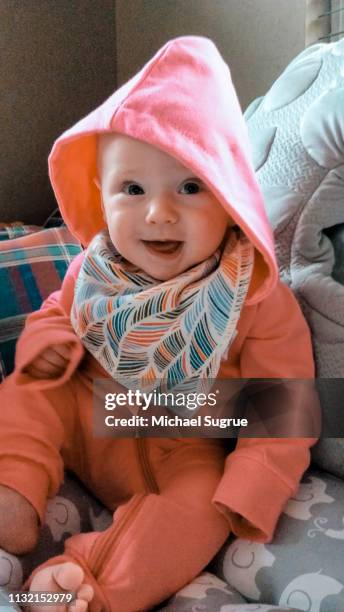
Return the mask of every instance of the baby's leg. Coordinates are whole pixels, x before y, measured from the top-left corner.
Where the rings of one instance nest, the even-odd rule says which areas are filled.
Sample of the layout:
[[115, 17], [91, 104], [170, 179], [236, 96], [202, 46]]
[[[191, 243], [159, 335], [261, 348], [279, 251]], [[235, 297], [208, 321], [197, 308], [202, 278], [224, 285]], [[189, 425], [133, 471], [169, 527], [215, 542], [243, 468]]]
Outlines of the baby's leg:
[[[115, 515], [115, 530], [111, 535], [111, 547], [106, 558], [94, 559], [97, 550], [93, 550], [92, 562], [96, 562], [98, 581], [105, 586], [108, 601], [113, 602], [113, 611], [130, 612], [149, 609], [173, 594], [198, 575], [212, 559], [230, 535], [229, 523], [210, 502], [223, 473], [225, 454], [221, 448], [211, 450], [203, 443], [187, 446], [182, 439], [171, 453], [162, 457], [159, 466], [152, 455], [152, 466], [160, 493], [146, 495], [136, 507], [119, 508]], [[153, 438], [149, 444], [157, 443]]]
[[[181, 439], [180, 447], [160, 458], [159, 465], [155, 467], [159, 493], [138, 493], [115, 511], [113, 525], [104, 532], [74, 535], [66, 541], [66, 554], [56, 558], [56, 562], [75, 560], [85, 569], [85, 580], [94, 587], [94, 597], [89, 606], [90, 612], [97, 611], [103, 607], [112, 612], [134, 612], [151, 608], [176, 592], [201, 572], [224, 543], [229, 535], [229, 524], [222, 514], [210, 503], [223, 472], [224, 452], [214, 452], [203, 444], [186, 447]], [[142, 469], [131, 456], [127, 458], [134, 469]]]
[[47, 497], [57, 493], [63, 478], [63, 463], [60, 453], [63, 446], [70, 437], [72, 429], [73, 407], [74, 398], [69, 382], [59, 389], [43, 391], [34, 390], [14, 384], [13, 376], [9, 376], [0, 387], [0, 548], [14, 554], [21, 554], [34, 548], [37, 540], [39, 525], [44, 519]]
[[38, 514], [31, 504], [20, 494], [14, 490], [0, 484], [0, 548], [12, 554], [23, 554], [33, 549], [37, 543], [39, 519]]

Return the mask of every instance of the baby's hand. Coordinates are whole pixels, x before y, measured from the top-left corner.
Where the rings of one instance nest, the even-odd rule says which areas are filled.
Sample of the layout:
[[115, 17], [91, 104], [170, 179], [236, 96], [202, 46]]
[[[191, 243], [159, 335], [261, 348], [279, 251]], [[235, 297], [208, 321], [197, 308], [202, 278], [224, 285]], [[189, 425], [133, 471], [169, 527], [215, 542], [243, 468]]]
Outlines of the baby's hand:
[[70, 344], [60, 344], [56, 345], [53, 345], [45, 350], [30, 363], [22, 372], [29, 374], [32, 377], [37, 379], [56, 378], [64, 374], [70, 360], [70, 352], [71, 348]]

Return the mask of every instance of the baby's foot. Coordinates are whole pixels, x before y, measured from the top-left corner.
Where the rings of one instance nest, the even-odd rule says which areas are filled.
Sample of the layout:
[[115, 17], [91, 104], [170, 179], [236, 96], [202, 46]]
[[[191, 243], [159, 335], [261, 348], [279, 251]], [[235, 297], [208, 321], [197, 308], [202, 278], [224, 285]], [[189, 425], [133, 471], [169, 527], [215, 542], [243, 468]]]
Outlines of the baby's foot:
[[94, 591], [92, 587], [84, 582], [84, 573], [81, 567], [75, 563], [67, 562], [46, 567], [36, 573], [31, 582], [30, 591], [44, 591], [61, 593], [66, 592], [72, 592], [76, 594], [76, 598], [72, 605], [68, 606], [64, 604], [57, 605], [37, 606], [37, 605], [27, 608], [32, 612], [86, 612], [88, 608], [88, 604], [92, 599], [94, 595]]

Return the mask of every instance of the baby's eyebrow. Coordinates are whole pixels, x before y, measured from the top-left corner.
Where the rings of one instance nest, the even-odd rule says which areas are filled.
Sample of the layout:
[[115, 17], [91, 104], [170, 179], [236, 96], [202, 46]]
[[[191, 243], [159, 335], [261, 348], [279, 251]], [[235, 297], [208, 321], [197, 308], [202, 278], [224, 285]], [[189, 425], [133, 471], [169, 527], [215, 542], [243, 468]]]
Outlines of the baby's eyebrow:
[[115, 175], [120, 177], [125, 175], [127, 174], [131, 174], [138, 173], [143, 170], [141, 170], [138, 168], [115, 168], [115, 169], [111, 171], [111, 175]]
[[192, 177], [188, 177], [185, 179], [183, 180], [194, 181], [203, 182], [201, 178], [193, 176]]
[[[115, 176], [118, 178], [129, 177], [129, 175], [133, 175], [138, 174], [144, 172], [142, 169], [138, 168], [117, 168], [111, 171], [111, 177]], [[178, 180], [189, 181], [195, 181], [203, 183], [203, 181], [200, 177], [194, 176], [188, 176], [188, 177], [181, 179], [181, 177], [178, 178]]]

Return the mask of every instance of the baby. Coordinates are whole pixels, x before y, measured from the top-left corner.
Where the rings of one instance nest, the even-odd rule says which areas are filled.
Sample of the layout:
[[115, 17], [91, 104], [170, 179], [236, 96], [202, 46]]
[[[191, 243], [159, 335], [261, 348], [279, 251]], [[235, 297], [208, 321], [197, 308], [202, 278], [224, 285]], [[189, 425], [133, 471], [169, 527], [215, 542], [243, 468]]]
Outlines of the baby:
[[[113, 524], [105, 531], [74, 535], [65, 541], [65, 552], [35, 569], [25, 586], [33, 591], [74, 591], [77, 597], [71, 611], [133, 611], [150, 609], [191, 581], [210, 561], [231, 533], [260, 542], [270, 542], [282, 508], [296, 489], [309, 460], [309, 449], [315, 438], [239, 438], [235, 450], [229, 454], [223, 441], [215, 438], [96, 438], [93, 432], [92, 383], [95, 378], [109, 378], [116, 389], [135, 380], [139, 388], [149, 382], [154, 389], [172, 381], [183, 388], [193, 378], [313, 378], [314, 368], [309, 331], [292, 292], [279, 281], [271, 233], [251, 163], [246, 129], [226, 65], [211, 40], [190, 35], [169, 41], [127, 84], [57, 140], [49, 158], [50, 177], [64, 220], [87, 249], [72, 261], [60, 291], [51, 295], [37, 312], [30, 314], [17, 348], [15, 372], [1, 386], [0, 443], [0, 547], [19, 555], [35, 546], [47, 499], [57, 494], [65, 467], [72, 470], [114, 514]], [[303, 409], [304, 396], [292, 398]]]

